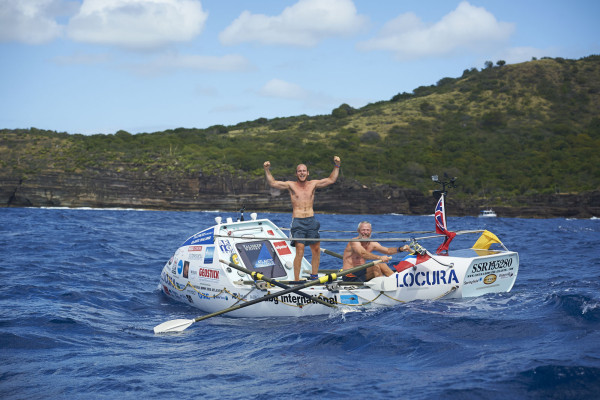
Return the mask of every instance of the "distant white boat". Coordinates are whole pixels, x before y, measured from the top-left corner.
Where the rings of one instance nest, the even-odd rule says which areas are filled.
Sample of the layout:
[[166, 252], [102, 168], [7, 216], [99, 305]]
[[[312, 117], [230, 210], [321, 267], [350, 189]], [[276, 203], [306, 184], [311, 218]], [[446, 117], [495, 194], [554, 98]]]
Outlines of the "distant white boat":
[[497, 217], [497, 214], [491, 209], [485, 209], [480, 212], [479, 217], [487, 217], [485, 218], [493, 217]]

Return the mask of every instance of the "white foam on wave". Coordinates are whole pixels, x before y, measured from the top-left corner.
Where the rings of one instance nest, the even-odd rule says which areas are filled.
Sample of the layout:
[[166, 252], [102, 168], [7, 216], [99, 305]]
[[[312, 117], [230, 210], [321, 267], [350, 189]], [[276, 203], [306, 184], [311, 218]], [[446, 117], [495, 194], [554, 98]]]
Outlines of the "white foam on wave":
[[588, 313], [586, 312], [594, 310], [600, 306], [600, 304], [599, 303], [595, 303], [589, 304], [587, 302], [583, 304], [582, 315]]

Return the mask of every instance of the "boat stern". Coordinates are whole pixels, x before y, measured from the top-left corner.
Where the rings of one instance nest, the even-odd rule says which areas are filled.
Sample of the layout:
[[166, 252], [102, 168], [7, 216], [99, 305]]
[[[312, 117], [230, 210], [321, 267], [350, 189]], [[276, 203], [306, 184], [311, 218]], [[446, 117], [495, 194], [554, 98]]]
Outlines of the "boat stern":
[[519, 258], [518, 253], [510, 251], [475, 250], [470, 250], [477, 253], [477, 257], [473, 258], [464, 276], [462, 288], [462, 297], [475, 297], [490, 293], [509, 292], [515, 283], [519, 267]]

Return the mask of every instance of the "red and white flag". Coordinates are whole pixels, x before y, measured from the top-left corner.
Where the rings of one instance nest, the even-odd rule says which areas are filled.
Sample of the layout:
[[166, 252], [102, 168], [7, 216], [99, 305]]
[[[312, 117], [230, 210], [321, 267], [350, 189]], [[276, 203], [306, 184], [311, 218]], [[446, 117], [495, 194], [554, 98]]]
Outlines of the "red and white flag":
[[456, 235], [456, 233], [447, 230], [445, 213], [444, 194], [441, 194], [440, 198], [436, 206], [434, 215], [435, 219], [436, 229], [436, 233], [440, 234], [444, 234], [446, 236], [443, 243], [437, 250], [436, 254], [440, 254], [443, 252], [448, 252], [449, 245], [452, 240]]

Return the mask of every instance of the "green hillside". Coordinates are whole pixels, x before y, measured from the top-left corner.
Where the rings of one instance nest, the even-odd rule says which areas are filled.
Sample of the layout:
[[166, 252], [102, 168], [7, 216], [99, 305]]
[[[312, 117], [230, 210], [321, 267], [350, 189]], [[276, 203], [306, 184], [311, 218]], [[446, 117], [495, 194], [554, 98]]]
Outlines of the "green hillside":
[[333, 110], [330, 115], [261, 119], [230, 126], [213, 126], [205, 129], [185, 128], [133, 135], [123, 131], [110, 135], [87, 136], [34, 129], [0, 131], [0, 174], [24, 179], [44, 171], [79, 174], [91, 169], [119, 172], [127, 169], [178, 172], [208, 175], [226, 172], [241, 176], [255, 177], [263, 174], [262, 163], [270, 159], [276, 178], [292, 177], [295, 165], [302, 162], [307, 164], [313, 176], [323, 176], [331, 171], [333, 154], [342, 158], [342, 176], [366, 184], [381, 183], [427, 191], [433, 188], [430, 175], [445, 173], [459, 177], [456, 196], [512, 195], [597, 190], [600, 186], [600, 56], [591, 56], [579, 60], [543, 59], [513, 65], [489, 64], [483, 70], [467, 69], [459, 78], [441, 78], [436, 85], [418, 87], [411, 93], [401, 93], [391, 99], [356, 109], [344, 104]]

